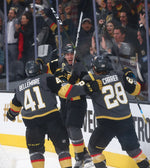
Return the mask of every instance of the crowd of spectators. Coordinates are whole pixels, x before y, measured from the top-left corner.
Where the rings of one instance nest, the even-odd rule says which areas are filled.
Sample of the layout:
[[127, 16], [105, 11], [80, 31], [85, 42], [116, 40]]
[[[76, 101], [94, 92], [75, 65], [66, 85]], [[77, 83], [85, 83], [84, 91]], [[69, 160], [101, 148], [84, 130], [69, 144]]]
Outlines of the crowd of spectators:
[[[98, 39], [100, 52], [106, 51], [115, 56], [125, 60], [134, 70], [138, 78], [142, 85], [144, 91], [147, 90], [147, 73], [148, 69], [147, 64], [146, 35], [146, 25], [144, 0], [95, 0], [96, 4], [96, 13], [98, 32], [95, 32], [93, 12], [93, 0], [58, 0], [58, 9], [56, 6], [56, 0], [35, 0], [35, 12], [34, 9], [33, 0], [7, 0], [7, 18], [4, 17], [4, 2], [0, 1], [0, 74], [6, 73], [5, 69], [6, 63], [4, 41], [5, 31], [7, 31], [8, 58], [10, 81], [25, 79], [25, 74], [23, 69], [26, 62], [29, 60], [35, 59], [35, 46], [39, 47], [45, 45], [50, 46], [51, 53], [54, 53], [51, 51], [61, 48], [61, 57], [63, 54], [63, 48], [67, 43], [71, 43], [75, 44], [80, 15], [82, 10], [83, 14], [79, 36], [77, 50], [77, 56], [89, 70], [92, 56], [97, 53], [96, 42], [96, 33], [98, 33]], [[59, 18], [63, 22], [59, 27], [58, 24], [57, 19], [52, 7], [56, 11], [58, 11]], [[4, 30], [4, 20], [7, 19], [7, 30]], [[36, 19], [36, 41], [34, 34], [35, 32], [34, 25]], [[60, 56], [56, 51], [52, 59]], [[148, 9], [150, 12], [150, 1], [148, 0]], [[60, 37], [57, 36], [60, 29]], [[61, 43], [60, 45], [58, 39], [60, 39]], [[14, 72], [14, 67], [16, 67]]]

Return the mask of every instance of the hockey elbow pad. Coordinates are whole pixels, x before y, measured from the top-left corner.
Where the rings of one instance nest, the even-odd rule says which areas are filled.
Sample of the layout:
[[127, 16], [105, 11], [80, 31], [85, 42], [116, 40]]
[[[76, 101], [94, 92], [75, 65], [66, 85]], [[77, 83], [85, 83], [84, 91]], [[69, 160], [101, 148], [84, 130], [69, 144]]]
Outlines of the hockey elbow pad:
[[134, 96], [137, 95], [139, 95], [141, 90], [141, 86], [139, 82], [138, 82], [133, 78], [129, 78], [131, 77], [126, 76], [124, 81], [125, 85], [125, 90], [130, 94]]
[[19, 113], [14, 114], [16, 113], [14, 112], [12, 112], [10, 108], [9, 110], [8, 110], [6, 115], [9, 120], [11, 121], [15, 121], [15, 118]]

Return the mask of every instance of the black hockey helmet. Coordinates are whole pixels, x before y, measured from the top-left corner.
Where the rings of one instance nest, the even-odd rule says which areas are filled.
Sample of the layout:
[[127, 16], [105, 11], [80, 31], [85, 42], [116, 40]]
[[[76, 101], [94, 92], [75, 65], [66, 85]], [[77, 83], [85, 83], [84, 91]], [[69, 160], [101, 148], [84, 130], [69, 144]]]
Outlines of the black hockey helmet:
[[113, 69], [112, 66], [110, 59], [106, 56], [95, 56], [92, 61], [92, 66], [97, 73], [102, 72], [108, 72]]
[[36, 76], [40, 74], [40, 65], [33, 60], [29, 61], [28, 61], [25, 66], [25, 71], [27, 76], [30, 77]]
[[74, 53], [74, 48], [72, 44], [67, 44], [64, 49], [64, 54], [70, 53]]

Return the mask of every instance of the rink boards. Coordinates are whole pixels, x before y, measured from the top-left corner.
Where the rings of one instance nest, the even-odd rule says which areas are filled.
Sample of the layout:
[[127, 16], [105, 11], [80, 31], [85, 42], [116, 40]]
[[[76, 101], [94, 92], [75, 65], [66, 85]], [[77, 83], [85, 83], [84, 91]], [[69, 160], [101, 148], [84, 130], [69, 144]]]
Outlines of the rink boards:
[[[9, 107], [9, 104], [14, 94], [12, 93], [0, 93], [0, 144], [21, 147], [26, 147], [25, 138], [25, 127], [22, 121], [21, 116], [21, 115], [18, 116], [15, 122], [12, 122], [7, 119], [6, 114], [7, 111]], [[130, 103], [130, 106], [133, 117], [137, 135], [143, 151], [148, 157], [150, 161], [150, 104], [140, 104], [147, 121], [147, 125], [145, 123], [140, 112], [140, 110], [137, 104], [135, 103]], [[126, 152], [122, 151], [121, 147], [116, 138], [114, 138], [104, 152], [104, 154], [107, 160], [107, 164], [114, 167], [123, 168], [137, 168], [137, 167], [132, 159], [131, 159], [127, 156]], [[87, 99], [88, 104], [87, 113], [85, 117], [85, 121], [83, 127], [83, 133], [86, 145], [88, 144], [88, 141], [93, 130], [96, 125], [96, 122], [94, 118], [93, 112], [93, 108], [92, 103], [90, 99]], [[46, 144], [45, 146], [47, 151], [55, 152], [54, 148], [51, 142], [46, 140]], [[73, 156], [73, 150], [71, 145], [70, 147], [71, 151], [71, 152]], [[59, 105], [59, 99], [58, 101], [58, 107]]]

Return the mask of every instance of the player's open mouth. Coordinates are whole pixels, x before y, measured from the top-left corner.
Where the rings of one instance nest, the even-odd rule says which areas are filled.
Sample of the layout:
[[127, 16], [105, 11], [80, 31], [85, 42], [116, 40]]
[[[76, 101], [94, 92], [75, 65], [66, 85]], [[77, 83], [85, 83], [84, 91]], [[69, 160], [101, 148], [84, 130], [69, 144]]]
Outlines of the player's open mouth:
[[68, 63], [71, 64], [72, 64], [73, 60], [68, 60]]

